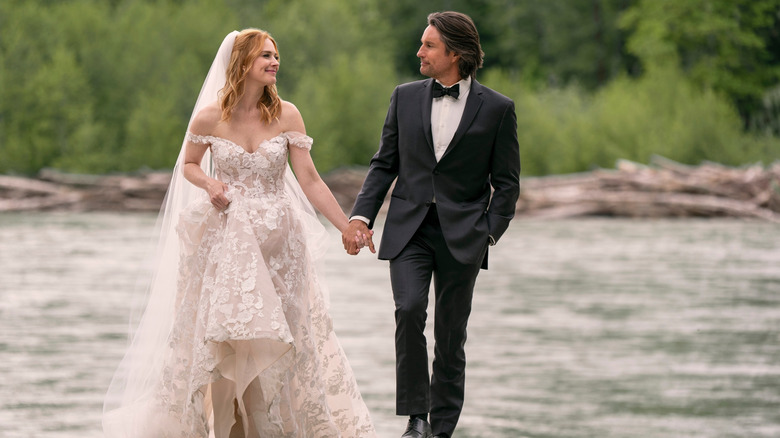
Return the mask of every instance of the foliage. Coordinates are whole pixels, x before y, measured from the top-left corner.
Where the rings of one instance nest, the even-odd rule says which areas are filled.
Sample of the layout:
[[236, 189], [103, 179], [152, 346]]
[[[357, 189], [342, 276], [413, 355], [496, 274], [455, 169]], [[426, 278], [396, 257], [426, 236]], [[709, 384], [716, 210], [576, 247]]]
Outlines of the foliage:
[[221, 38], [231, 30], [255, 26], [270, 31], [280, 44], [281, 66], [278, 86], [282, 97], [295, 103], [303, 114], [309, 134], [315, 138], [314, 157], [320, 172], [347, 165], [366, 165], [376, 148], [392, 88], [400, 82], [420, 78], [416, 52], [428, 12], [453, 8], [470, 14], [478, 25], [486, 58], [479, 80], [516, 99], [524, 174], [575, 172], [594, 166], [612, 166], [618, 157], [644, 161], [654, 152], [692, 164], [705, 159], [734, 164], [780, 158], [780, 0], [564, 0], [552, 2], [517, 2], [505, 0], [397, 0], [389, 3], [376, 0], [108, 0], [3, 0], [0, 11], [0, 173], [34, 173], [47, 166], [73, 172], [109, 172], [172, 167], [200, 86]]
[[158, 168], [170, 167], [177, 154], [188, 116], [206, 70], [221, 37], [231, 29], [231, 14], [214, 1], [200, 1], [177, 5], [165, 2], [123, 1], [113, 8], [98, 0], [76, 0], [43, 6], [34, 2], [20, 2], [6, 5], [7, 21], [0, 46], [4, 73], [0, 109], [2, 127], [0, 172], [31, 173], [48, 166], [80, 172], [130, 171], [146, 166]]
[[751, 114], [757, 110], [762, 96], [767, 89], [780, 81], [780, 0], [641, 0], [622, 16], [619, 25], [634, 30], [628, 42], [628, 50], [639, 58], [646, 69], [664, 68], [670, 65], [679, 65], [692, 81], [705, 89], [712, 89], [724, 93], [734, 102], [747, 123]]
[[733, 165], [776, 159], [780, 154], [780, 141], [772, 137], [760, 137], [743, 133], [735, 110], [728, 100], [712, 91], [702, 92], [676, 68], [653, 70], [639, 79], [620, 77], [592, 95], [575, 85], [562, 88], [546, 88], [535, 91], [500, 70], [490, 70], [483, 82], [515, 99], [518, 118], [518, 137], [521, 144], [521, 155], [524, 175], [539, 175], [576, 172], [596, 167], [613, 167], [619, 158], [647, 163], [652, 155], [660, 155], [683, 163], [697, 164], [704, 160]]
[[79, 142], [91, 143], [88, 133], [94, 125], [92, 108], [89, 99], [88, 81], [84, 70], [77, 61], [76, 56], [59, 37], [54, 14], [41, 15], [34, 4], [14, 3], [15, 7], [6, 6], [2, 46], [3, 71], [0, 104], [2, 108], [2, 128], [0, 141], [3, 146], [3, 168], [26, 170], [36, 169], [49, 164], [51, 159], [67, 153], [72, 144]]
[[[391, 92], [395, 83], [393, 73], [389, 64], [372, 62], [371, 55], [364, 52], [352, 57], [342, 54], [329, 66], [313, 70], [301, 82], [294, 95], [299, 108], [308, 124], [308, 132], [316, 139], [312, 154], [319, 171], [327, 171], [340, 166], [352, 164], [366, 165], [376, 151]], [[328, 84], [325, 90], [319, 90], [324, 84]]]
[[634, 57], [623, 50], [626, 33], [615, 25], [618, 15], [637, 0], [541, 1], [481, 0], [435, 0], [424, 2], [416, 0], [397, 0], [390, 2], [380, 2], [380, 6], [394, 29], [393, 36], [401, 46], [395, 57], [402, 74], [409, 75], [417, 71], [419, 63], [415, 55], [428, 13], [445, 10], [458, 10], [472, 17], [479, 30], [485, 58], [485, 68], [497, 68], [522, 72], [526, 79], [552, 85], [564, 85], [573, 81], [591, 90], [605, 83], [634, 64]]

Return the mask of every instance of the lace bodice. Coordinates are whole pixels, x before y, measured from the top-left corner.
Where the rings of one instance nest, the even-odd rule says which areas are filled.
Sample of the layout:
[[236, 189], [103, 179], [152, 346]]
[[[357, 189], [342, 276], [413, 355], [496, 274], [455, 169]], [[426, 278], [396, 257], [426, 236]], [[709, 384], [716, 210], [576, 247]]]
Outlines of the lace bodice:
[[279, 197], [283, 196], [284, 180], [284, 175], [288, 158], [288, 145], [310, 150], [313, 142], [312, 138], [297, 132], [284, 132], [270, 139], [262, 141], [255, 152], [250, 152], [239, 145], [227, 139], [215, 136], [202, 136], [187, 132], [186, 139], [191, 142], [210, 145], [217, 179], [225, 183], [232, 189], [236, 189], [246, 197], [255, 198], [268, 196]]

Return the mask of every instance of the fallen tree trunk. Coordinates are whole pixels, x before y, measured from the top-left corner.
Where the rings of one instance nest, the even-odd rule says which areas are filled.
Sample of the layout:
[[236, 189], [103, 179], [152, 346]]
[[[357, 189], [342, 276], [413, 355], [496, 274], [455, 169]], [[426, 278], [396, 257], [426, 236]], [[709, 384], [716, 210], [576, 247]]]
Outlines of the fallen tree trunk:
[[[521, 193], [517, 205], [518, 217], [563, 218], [596, 215], [622, 217], [735, 217], [780, 222], [780, 161], [768, 167], [757, 165], [735, 168], [712, 163], [691, 166], [654, 156], [649, 166], [621, 160], [614, 170], [602, 169], [584, 173], [526, 178], [521, 178]], [[0, 176], [0, 211], [59, 210], [82, 211], [155, 211], [159, 209], [170, 180], [170, 173], [156, 172], [134, 175], [77, 175], [45, 170], [35, 179], [7, 176]], [[344, 211], [350, 210], [365, 178], [366, 168], [350, 168], [331, 172], [323, 177]]]
[[58, 210], [77, 211], [155, 211], [159, 209], [170, 179], [170, 174], [166, 172], [159, 172], [135, 175], [110, 175], [106, 176], [66, 174], [50, 170], [43, 170], [36, 179], [7, 176], [0, 176], [0, 211]]
[[545, 218], [558, 218], [589, 215], [632, 217], [732, 217], [751, 218], [780, 222], [780, 161], [767, 168], [756, 165], [743, 168], [732, 168], [708, 162], [699, 166], [687, 166], [659, 157], [654, 157], [650, 166], [624, 161], [619, 162], [616, 170], [599, 170], [582, 174], [524, 179], [521, 185], [521, 195], [518, 204], [518, 214], [522, 216]]

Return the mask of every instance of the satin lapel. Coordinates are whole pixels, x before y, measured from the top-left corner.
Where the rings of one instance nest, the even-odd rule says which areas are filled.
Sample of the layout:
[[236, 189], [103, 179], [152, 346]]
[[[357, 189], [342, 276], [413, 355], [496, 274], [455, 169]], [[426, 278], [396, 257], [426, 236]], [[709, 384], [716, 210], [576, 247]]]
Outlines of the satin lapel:
[[442, 157], [443, 158], [456, 146], [471, 125], [483, 102], [482, 93], [482, 87], [476, 80], [472, 80], [471, 88], [461, 120], [455, 133], [445, 152]]
[[431, 151], [435, 153], [432, 139], [431, 116], [432, 107], [433, 79], [423, 82], [423, 90], [421, 94], [422, 104], [421, 108], [422, 120], [421, 120], [426, 140]]

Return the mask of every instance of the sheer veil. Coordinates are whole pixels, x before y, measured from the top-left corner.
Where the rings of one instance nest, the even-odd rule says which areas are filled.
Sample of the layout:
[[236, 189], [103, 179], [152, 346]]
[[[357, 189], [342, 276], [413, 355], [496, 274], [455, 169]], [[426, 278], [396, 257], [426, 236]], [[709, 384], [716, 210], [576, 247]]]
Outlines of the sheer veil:
[[[132, 340], [109, 386], [104, 403], [103, 427], [108, 436], [135, 436], [139, 434], [138, 430], [155, 408], [154, 404], [155, 390], [160, 381], [164, 365], [162, 352], [169, 341], [168, 337], [173, 323], [179, 266], [179, 244], [176, 226], [181, 212], [203, 191], [185, 180], [182, 171], [183, 160], [186, 141], [183, 141], [173, 172], [171, 181], [156, 224], [156, 231], [159, 235], [150, 273], [151, 280], [147, 276], [144, 299], [145, 307], [135, 330], [131, 335]], [[295, 207], [301, 212], [313, 260], [321, 260], [329, 234], [319, 221], [314, 210], [300, 188], [288, 165], [285, 177], [285, 187]], [[206, 77], [191, 115], [189, 124], [202, 108], [218, 99], [219, 93], [226, 81], [226, 73], [235, 39], [239, 32], [233, 31], [226, 36], [220, 46]], [[210, 151], [208, 149], [200, 165], [209, 176], [214, 174]]]

